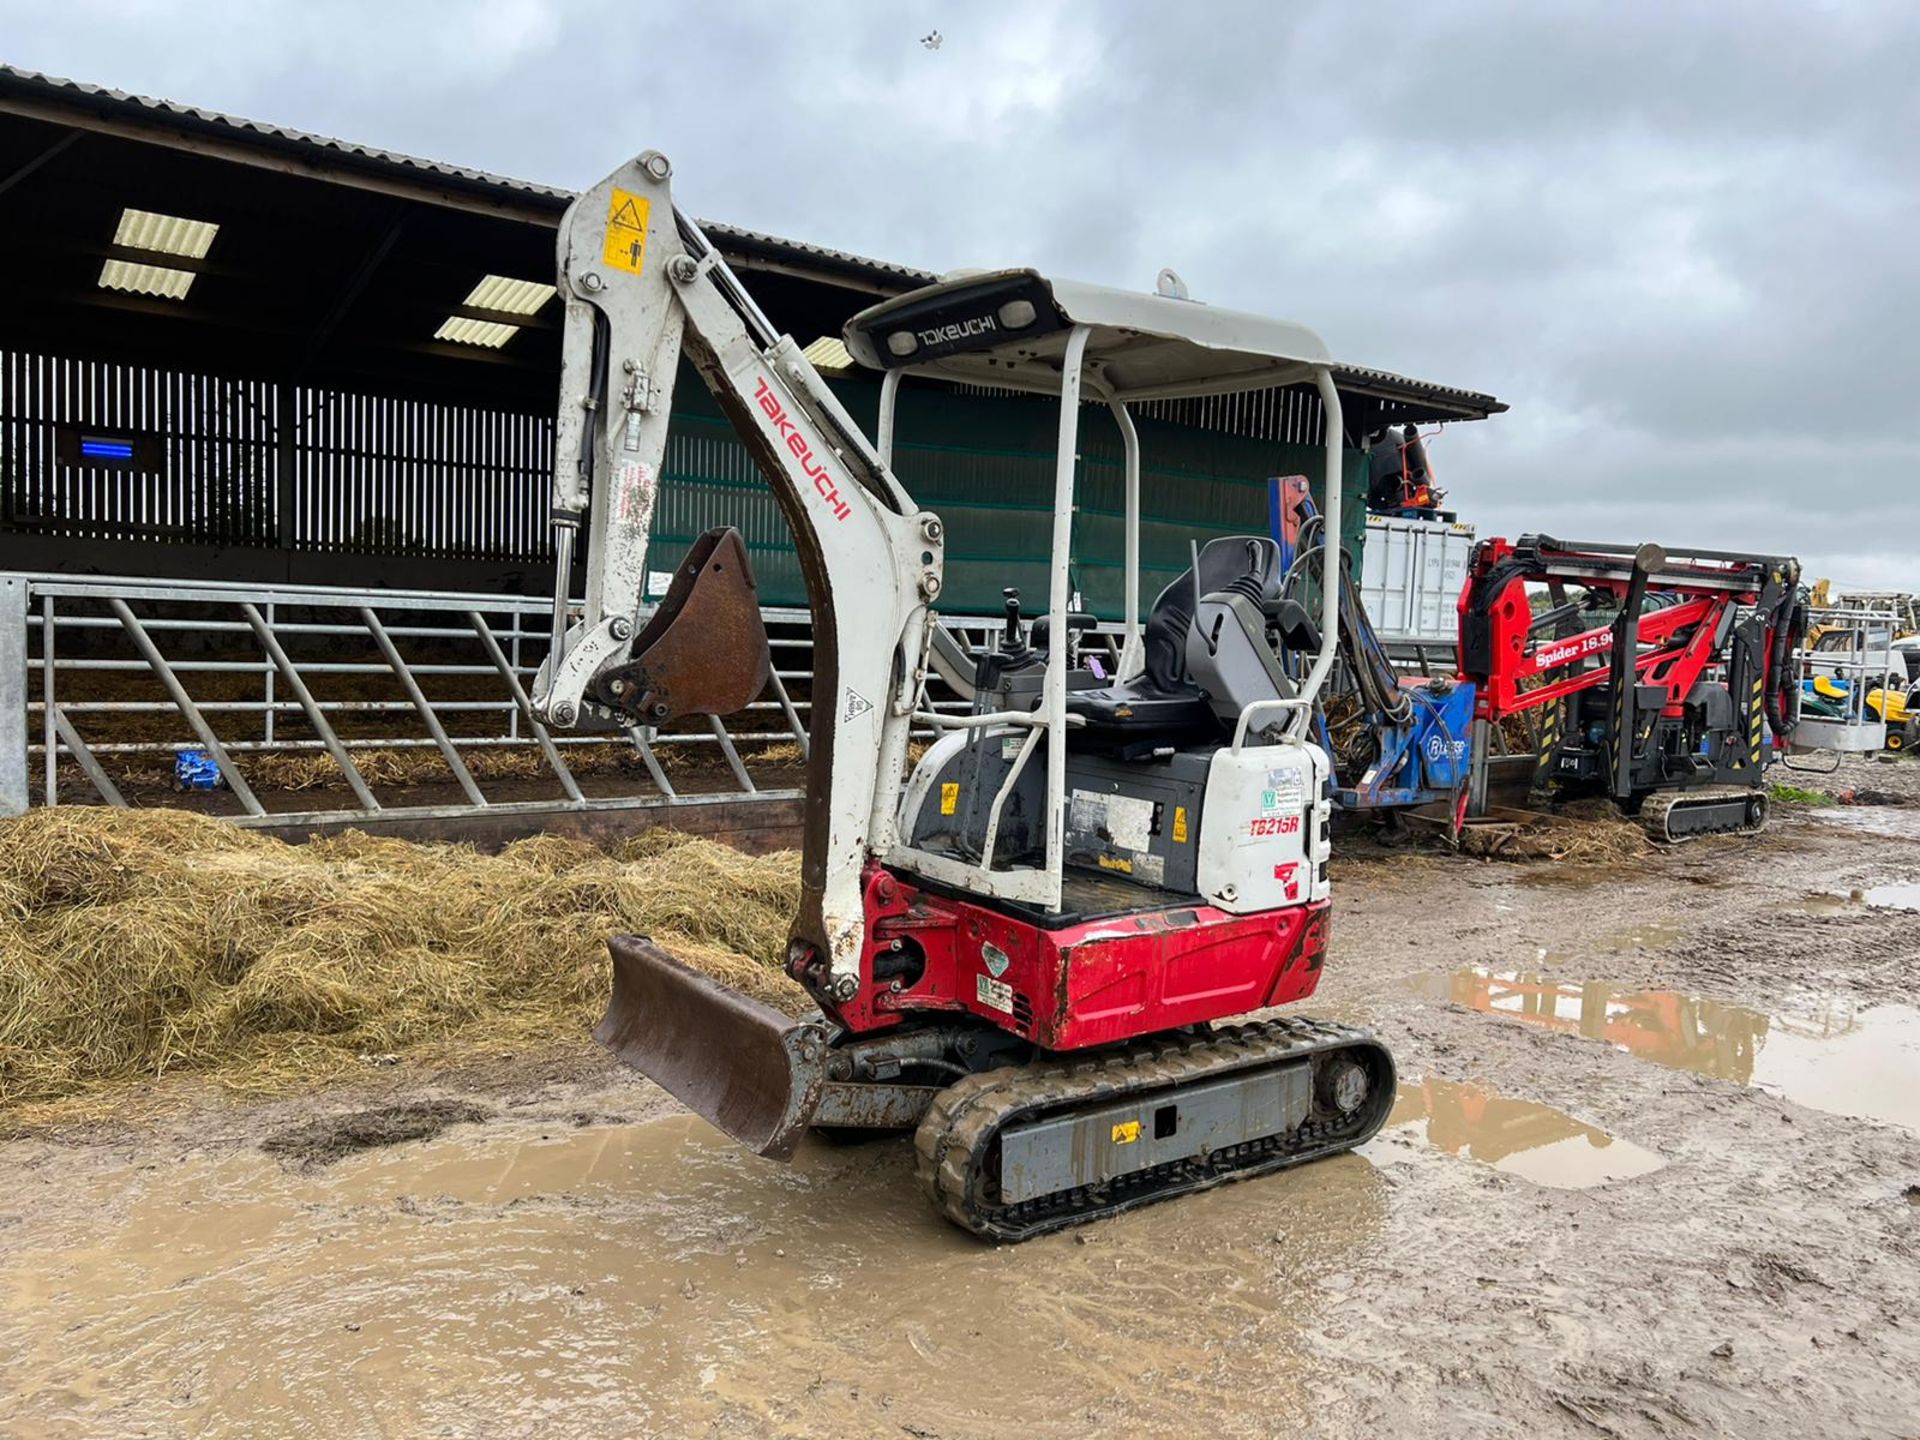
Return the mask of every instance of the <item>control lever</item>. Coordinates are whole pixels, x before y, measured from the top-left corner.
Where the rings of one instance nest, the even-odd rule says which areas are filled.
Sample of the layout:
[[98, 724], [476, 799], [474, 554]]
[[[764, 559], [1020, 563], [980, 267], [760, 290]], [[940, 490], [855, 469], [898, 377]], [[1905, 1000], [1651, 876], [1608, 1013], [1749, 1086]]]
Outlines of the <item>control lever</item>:
[[1004, 629], [1000, 647], [1001, 653], [1013, 656], [1023, 656], [1028, 649], [1021, 623], [1020, 591], [1014, 587], [1006, 587], [1002, 592], [1005, 611]]

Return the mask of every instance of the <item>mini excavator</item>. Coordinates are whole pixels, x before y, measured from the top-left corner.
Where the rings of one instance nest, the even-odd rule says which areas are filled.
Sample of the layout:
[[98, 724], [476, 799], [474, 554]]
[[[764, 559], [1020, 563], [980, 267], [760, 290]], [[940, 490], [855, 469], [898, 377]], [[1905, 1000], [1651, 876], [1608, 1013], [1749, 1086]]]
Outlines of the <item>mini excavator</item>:
[[[867, 308], [844, 326], [844, 344], [881, 377], [876, 441], [869, 443], [791, 337], [778, 334], [699, 227], [672, 203], [668, 159], [649, 151], [576, 200], [560, 229], [558, 290], [566, 306], [554, 500], [559, 565], [551, 651], [534, 685], [536, 715], [548, 725], [626, 730], [742, 708], [767, 680], [766, 644], [746, 548], [730, 529], [704, 536], [643, 622], [646, 538], [661, 475], [672, 385], [683, 354], [716, 396], [783, 508], [809, 589], [815, 651], [800, 898], [785, 965], [819, 1010], [800, 1022], [717, 984], [640, 936], [614, 938], [612, 1003], [595, 1034], [613, 1053], [758, 1154], [787, 1160], [806, 1131], [914, 1130], [919, 1176], [938, 1211], [975, 1234], [1010, 1241], [1352, 1149], [1380, 1128], [1395, 1098], [1394, 1061], [1370, 1032], [1297, 1016], [1220, 1023], [1312, 995], [1329, 943], [1329, 761], [1311, 735], [1316, 700], [1338, 654], [1339, 587], [1302, 600], [1285, 595], [1278, 543], [1263, 535], [1213, 538], [1140, 617], [1138, 402], [1300, 386], [1324, 412], [1324, 548], [1338, 546], [1344, 430], [1335, 362], [1307, 328], [1194, 303], [1170, 283], [1151, 296], [1068, 282], [1021, 269], [961, 273]], [[942, 657], [933, 608], [942, 591], [943, 522], [914, 503], [891, 470], [895, 401], [905, 375], [1058, 398], [1047, 611], [1026, 626], [1014, 608], [997, 649]], [[1068, 582], [1079, 418], [1089, 403], [1108, 408], [1124, 441], [1126, 626], [1117, 674], [1079, 664]], [[969, 712], [939, 710], [926, 699], [930, 669], [970, 665]], [[586, 595], [573, 619], [568, 576], [584, 531]], [[910, 729], [939, 737], [909, 767]]]

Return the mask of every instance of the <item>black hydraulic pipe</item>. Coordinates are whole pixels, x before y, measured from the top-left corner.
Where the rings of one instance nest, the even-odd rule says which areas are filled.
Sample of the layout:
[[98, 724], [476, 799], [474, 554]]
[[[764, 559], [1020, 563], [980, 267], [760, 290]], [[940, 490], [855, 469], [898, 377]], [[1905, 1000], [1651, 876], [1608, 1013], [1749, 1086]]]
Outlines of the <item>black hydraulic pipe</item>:
[[1637, 667], [1640, 615], [1650, 576], [1666, 565], [1666, 556], [1659, 546], [1649, 542], [1638, 547], [1633, 554], [1631, 577], [1616, 621], [1609, 674], [1615, 697], [1612, 743], [1612, 792], [1616, 800], [1625, 800], [1631, 796], [1634, 741], [1637, 728]]

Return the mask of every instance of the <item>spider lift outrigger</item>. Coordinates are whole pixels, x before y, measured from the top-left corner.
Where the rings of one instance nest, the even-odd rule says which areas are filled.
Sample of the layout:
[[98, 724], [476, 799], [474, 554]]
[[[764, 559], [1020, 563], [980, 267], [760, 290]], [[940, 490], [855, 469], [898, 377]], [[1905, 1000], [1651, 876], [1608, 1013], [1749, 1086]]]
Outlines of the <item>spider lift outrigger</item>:
[[[1282, 592], [1279, 546], [1264, 535], [1215, 538], [1139, 619], [1139, 439], [1128, 406], [1138, 401], [1312, 385], [1325, 414], [1325, 549], [1338, 547], [1343, 425], [1334, 361], [1309, 329], [1190, 302], [1053, 280], [1022, 268], [961, 274], [871, 307], [845, 326], [847, 348], [882, 375], [877, 442], [869, 443], [791, 338], [777, 333], [698, 227], [672, 204], [667, 158], [649, 151], [574, 202], [560, 230], [559, 290], [566, 307], [554, 509], [559, 555], [553, 643], [533, 704], [546, 724], [633, 728], [743, 707], [766, 681], [766, 648], [745, 549], [730, 530], [704, 537], [643, 626], [644, 551], [666, 443], [671, 385], [684, 351], [759, 464], [789, 523], [813, 608], [814, 667], [800, 902], [786, 964], [821, 1013], [799, 1022], [720, 986], [637, 936], [613, 940], [614, 996], [596, 1035], [617, 1055], [758, 1153], [787, 1159], [807, 1128], [915, 1128], [920, 1175], [937, 1208], [970, 1231], [1009, 1240], [1353, 1148], [1382, 1125], [1394, 1097], [1394, 1062], [1369, 1032], [1307, 1018], [1215, 1025], [1314, 992], [1328, 938], [1328, 761], [1309, 726], [1339, 643], [1338, 587], [1320, 587], [1318, 616]], [[1059, 397], [1047, 614], [1026, 632], [1015, 615], [998, 650], [958, 659], [934, 641], [945, 535], [939, 517], [917, 507], [890, 469], [895, 402], [906, 374]], [[1125, 441], [1125, 629], [1118, 674], [1105, 682], [1077, 664], [1067, 582], [1082, 404], [1105, 404]], [[924, 689], [932, 664], [972, 666], [970, 714], [936, 712]], [[585, 608], [568, 627], [568, 571], [585, 526]], [[908, 774], [909, 729], [940, 733]], [[1283, 653], [1312, 660], [1289, 676]]]

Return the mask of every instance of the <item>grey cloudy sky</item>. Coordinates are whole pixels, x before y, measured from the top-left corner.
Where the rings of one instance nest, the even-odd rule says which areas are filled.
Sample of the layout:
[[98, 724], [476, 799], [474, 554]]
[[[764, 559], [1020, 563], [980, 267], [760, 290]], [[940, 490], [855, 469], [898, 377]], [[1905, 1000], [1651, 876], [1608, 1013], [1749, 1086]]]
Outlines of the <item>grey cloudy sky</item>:
[[1920, 350], [1920, 7], [1909, 3], [1284, 3], [829, 0], [774, 4], [571, 0], [345, 3], [322, 0], [0, 0], [0, 58], [36, 69], [550, 183], [583, 186], [647, 145], [674, 157], [680, 198], [699, 215], [932, 268], [1015, 260], [1102, 282], [1148, 286], [1160, 265], [1178, 267], [1198, 298], [1309, 322], [1343, 359], [1496, 392], [1512, 413], [1445, 433], [1432, 454], [1456, 504], [1482, 531], [1790, 552], [1846, 585], [1920, 587], [1920, 423], [1909, 400]]

